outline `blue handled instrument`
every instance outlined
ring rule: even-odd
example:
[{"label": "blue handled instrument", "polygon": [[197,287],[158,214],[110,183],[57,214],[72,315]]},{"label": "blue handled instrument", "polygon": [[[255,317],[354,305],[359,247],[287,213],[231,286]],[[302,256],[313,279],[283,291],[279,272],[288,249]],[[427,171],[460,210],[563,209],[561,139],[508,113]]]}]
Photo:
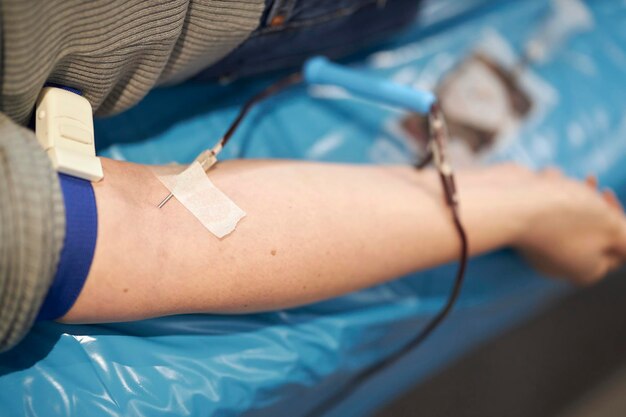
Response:
[{"label": "blue handled instrument", "polygon": [[327,84],[341,87],[354,94],[364,98],[417,112],[423,114],[429,113],[436,99],[433,93],[416,89],[410,86],[397,83],[384,78],[370,75],[332,63],[325,57],[318,56],[310,59],[305,64],[303,70],[304,80],[310,84]]},{"label": "blue handled instrument", "polygon": [[[309,59],[304,65],[302,74],[303,80],[310,84],[323,84],[341,87],[354,94],[367,99],[428,115],[429,120],[431,140],[429,144],[429,152],[423,162],[425,166],[433,158],[435,166],[441,175],[446,191],[446,200],[451,207],[457,205],[457,195],[451,168],[445,157],[445,148],[447,140],[447,131],[443,115],[437,103],[435,95],[429,91],[419,90],[407,85],[400,84],[381,77],[370,75],[330,62],[327,58],[319,56]],[[417,166],[422,167],[422,163]]]}]

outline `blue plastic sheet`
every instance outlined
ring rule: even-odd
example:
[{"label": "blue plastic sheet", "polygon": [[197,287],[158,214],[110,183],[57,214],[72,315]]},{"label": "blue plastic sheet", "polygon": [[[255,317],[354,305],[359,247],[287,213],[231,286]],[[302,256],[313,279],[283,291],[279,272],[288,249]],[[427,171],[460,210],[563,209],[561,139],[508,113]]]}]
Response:
[{"label": "blue plastic sheet", "polygon": [[[156,416],[177,415],[262,416],[303,415],[348,381],[360,370],[390,355],[414,336],[447,299],[455,266],[449,265],[326,302],[287,311],[244,316],[189,315],[120,324],[68,326],[50,323],[38,324],[17,348],[0,356],[0,414],[42,416]],[[623,200],[626,195],[626,95],[621,87],[626,69],[626,7],[623,2],[605,0],[587,3],[594,26],[575,35],[545,62],[531,67],[533,75],[550,95],[538,98],[540,112],[479,159],[481,164],[513,159],[536,168],[556,164],[572,175],[598,174],[601,184],[614,187]],[[460,301],[448,321],[420,347],[398,363],[374,376],[328,414],[334,416],[366,416],[413,384],[432,374],[476,345],[536,313],[541,307],[567,292],[567,286],[537,276],[512,253],[504,251],[472,260]],[[299,87],[258,105],[224,152],[228,156],[292,158],[363,163],[403,162],[412,151],[394,127],[403,115],[394,110],[347,98],[337,92]],[[188,162],[221,135],[244,100],[272,81],[266,78],[227,86],[190,84],[154,91],[138,106],[118,116],[96,123],[101,155],[144,163]],[[484,39],[502,39],[511,49],[519,51],[549,7],[541,0],[520,2],[427,2],[420,24],[381,47],[348,63],[364,70],[422,85],[432,83]]]}]

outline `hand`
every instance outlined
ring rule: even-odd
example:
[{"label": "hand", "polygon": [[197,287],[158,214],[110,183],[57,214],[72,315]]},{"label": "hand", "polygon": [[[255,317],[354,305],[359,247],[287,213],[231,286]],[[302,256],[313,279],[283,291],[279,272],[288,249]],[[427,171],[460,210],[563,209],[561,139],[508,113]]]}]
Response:
[{"label": "hand", "polygon": [[556,170],[550,169],[538,174],[528,174],[529,198],[540,203],[534,214],[530,216],[524,230],[513,244],[538,270],[551,276],[566,278],[578,284],[590,284],[599,280],[611,270],[616,268],[626,261],[626,220],[623,209],[614,194],[610,191],[598,192],[595,178],[588,178],[586,182],[577,181],[567,178]]}]

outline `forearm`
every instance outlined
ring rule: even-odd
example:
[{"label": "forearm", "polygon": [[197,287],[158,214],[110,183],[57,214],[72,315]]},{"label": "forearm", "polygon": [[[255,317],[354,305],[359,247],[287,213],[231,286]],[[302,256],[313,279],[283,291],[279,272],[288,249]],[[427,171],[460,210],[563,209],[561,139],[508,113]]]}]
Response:
[{"label": "forearm", "polygon": [[[155,205],[168,192],[146,167],[104,160],[105,181],[94,185],[99,215],[99,233],[93,265],[84,288],[75,305],[65,317],[65,321],[94,321],[125,320],[178,313],[205,312],[225,313],[270,310],[316,301],[377,284],[409,272],[434,266],[456,259],[459,254],[459,243],[441,193],[437,177],[431,172],[419,172],[409,167],[394,167],[339,165],[281,161],[242,161],[222,162],[210,172],[210,179],[248,214],[232,234],[220,240],[211,234],[175,199],[160,210]],[[519,200],[506,198],[484,185],[475,188],[470,180],[464,192],[461,178],[462,217],[469,233],[470,251],[474,254],[510,244],[523,224],[525,209]]]}]

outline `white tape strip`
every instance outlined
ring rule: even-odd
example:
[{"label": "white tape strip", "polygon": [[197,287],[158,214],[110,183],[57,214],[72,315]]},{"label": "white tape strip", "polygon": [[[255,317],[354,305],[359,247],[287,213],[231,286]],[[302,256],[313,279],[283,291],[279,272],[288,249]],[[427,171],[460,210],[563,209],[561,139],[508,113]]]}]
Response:
[{"label": "white tape strip", "polygon": [[197,161],[189,165],[182,173],[171,175],[161,175],[155,172],[158,178],[180,203],[196,217],[209,231],[219,238],[226,236],[234,230],[237,224],[246,214],[227,196],[216,187],[209,179],[207,175]]}]

